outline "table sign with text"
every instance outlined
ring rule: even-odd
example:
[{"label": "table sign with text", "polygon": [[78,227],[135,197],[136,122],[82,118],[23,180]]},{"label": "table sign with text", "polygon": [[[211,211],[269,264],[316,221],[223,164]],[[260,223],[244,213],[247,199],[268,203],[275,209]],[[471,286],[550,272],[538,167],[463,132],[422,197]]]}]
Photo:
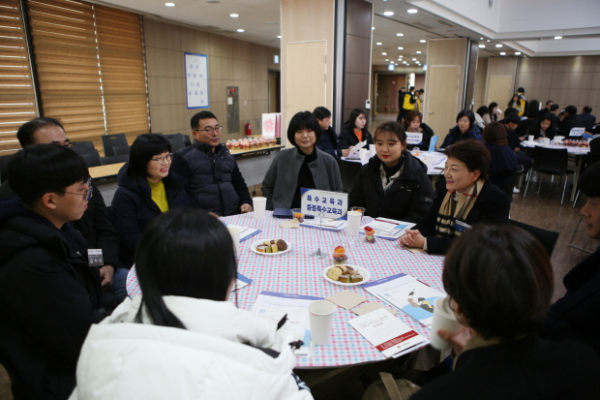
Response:
[{"label": "table sign with text", "polygon": [[421,133],[414,133],[406,132],[407,139],[407,143],[411,145],[417,145],[422,143],[423,139],[423,134]]},{"label": "table sign with text", "polygon": [[344,193],[302,188],[301,191],[301,203],[302,213],[321,217],[334,219],[345,218],[348,210],[348,193]]}]

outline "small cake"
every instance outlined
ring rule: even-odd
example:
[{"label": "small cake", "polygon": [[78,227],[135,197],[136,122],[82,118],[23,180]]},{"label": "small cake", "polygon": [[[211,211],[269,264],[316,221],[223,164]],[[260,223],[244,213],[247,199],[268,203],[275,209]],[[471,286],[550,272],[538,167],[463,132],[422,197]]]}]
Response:
[{"label": "small cake", "polygon": [[273,238],[270,242],[271,245],[276,243],[276,240],[274,239]]},{"label": "small cake", "polygon": [[277,253],[278,251],[278,246],[275,244],[271,244],[270,246],[272,251],[271,252],[273,253]]},{"label": "small cake", "polygon": [[269,246],[271,243],[271,241],[269,240],[264,240],[263,243],[264,245]]},{"label": "small cake", "polygon": [[339,282],[345,283],[349,283],[350,279],[350,274],[348,273],[343,273],[339,278]]},{"label": "small cake", "polygon": [[256,248],[257,251],[263,253],[267,252],[266,251],[266,249],[267,245],[266,247],[263,243],[263,245],[258,245]]},{"label": "small cake", "polygon": [[328,269],[327,276],[328,278],[334,281],[338,281],[340,277],[343,273],[344,272],[343,269],[337,266],[334,266]]},{"label": "small cake", "polygon": [[265,253],[272,253],[272,249],[270,245],[265,245]]},{"label": "small cake", "polygon": [[363,281],[363,278],[361,274],[357,272],[350,276],[350,281],[351,283],[355,283]]},{"label": "small cake", "polygon": [[375,235],[375,230],[369,226],[364,227],[364,230],[366,237],[365,236],[366,241],[370,243],[374,243],[375,242],[375,238],[374,233]]},{"label": "small cake", "polygon": [[288,247],[286,242],[284,240],[280,239],[275,243],[280,251],[283,251],[287,250]]}]

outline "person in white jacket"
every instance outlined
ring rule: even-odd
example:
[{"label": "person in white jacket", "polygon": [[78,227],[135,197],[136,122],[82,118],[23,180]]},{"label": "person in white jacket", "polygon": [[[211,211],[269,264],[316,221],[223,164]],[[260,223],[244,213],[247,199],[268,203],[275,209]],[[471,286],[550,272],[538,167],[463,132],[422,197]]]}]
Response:
[{"label": "person in white jacket", "polygon": [[308,388],[293,372],[295,358],[289,344],[292,337],[289,325],[258,318],[246,310],[239,309],[228,299],[237,276],[237,270],[231,237],[223,224],[203,211],[169,211],[156,218],[146,229],[139,242],[135,260],[142,295],[125,301],[107,318],[91,328],[82,349],[77,367],[77,385],[70,399],[226,399],[274,399],[307,400],[313,398]]}]

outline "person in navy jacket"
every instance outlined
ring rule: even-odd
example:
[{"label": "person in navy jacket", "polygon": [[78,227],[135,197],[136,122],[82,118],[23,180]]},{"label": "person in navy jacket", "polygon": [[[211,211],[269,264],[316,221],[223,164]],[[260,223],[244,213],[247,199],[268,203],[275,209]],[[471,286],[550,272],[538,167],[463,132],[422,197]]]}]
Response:
[{"label": "person in navy jacket", "polygon": [[128,268],[132,265],[136,247],[144,229],[152,220],[163,212],[174,209],[183,208],[190,208],[189,201],[182,184],[181,179],[170,171],[171,159],[171,143],[161,135],[149,134],[144,134],[137,137],[130,150],[130,161],[121,168],[118,175],[118,187],[112,201],[111,220],[120,239],[120,258]]},{"label": "person in navy jacket", "polygon": [[458,113],[456,120],[457,125],[451,129],[445,138],[441,148],[445,148],[453,144],[466,139],[475,139],[479,141],[482,141],[480,128],[475,125],[475,117],[473,112],[469,110],[464,110]]},{"label": "person in navy jacket", "polygon": [[491,156],[490,175],[489,180],[499,188],[504,190],[510,178],[519,168],[517,157],[513,150],[508,145],[507,134],[504,125],[498,122],[492,122],[484,127],[483,140]]},{"label": "person in navy jacket", "polygon": [[317,148],[337,158],[341,157],[342,152],[339,147],[338,136],[331,126],[330,127],[332,113],[325,107],[318,107],[314,109],[313,114],[317,120],[321,128],[322,132],[320,137],[316,145]]}]

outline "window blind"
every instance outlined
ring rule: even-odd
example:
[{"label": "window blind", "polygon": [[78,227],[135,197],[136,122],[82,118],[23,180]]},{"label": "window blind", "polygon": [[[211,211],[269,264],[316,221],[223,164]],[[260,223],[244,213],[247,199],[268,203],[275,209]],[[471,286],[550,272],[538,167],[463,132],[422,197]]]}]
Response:
[{"label": "window blind", "polygon": [[19,0],[3,0],[0,4],[0,156],[10,154],[21,148],[16,138],[16,133],[20,125],[37,116],[37,111],[33,80],[29,60],[29,56]]}]

